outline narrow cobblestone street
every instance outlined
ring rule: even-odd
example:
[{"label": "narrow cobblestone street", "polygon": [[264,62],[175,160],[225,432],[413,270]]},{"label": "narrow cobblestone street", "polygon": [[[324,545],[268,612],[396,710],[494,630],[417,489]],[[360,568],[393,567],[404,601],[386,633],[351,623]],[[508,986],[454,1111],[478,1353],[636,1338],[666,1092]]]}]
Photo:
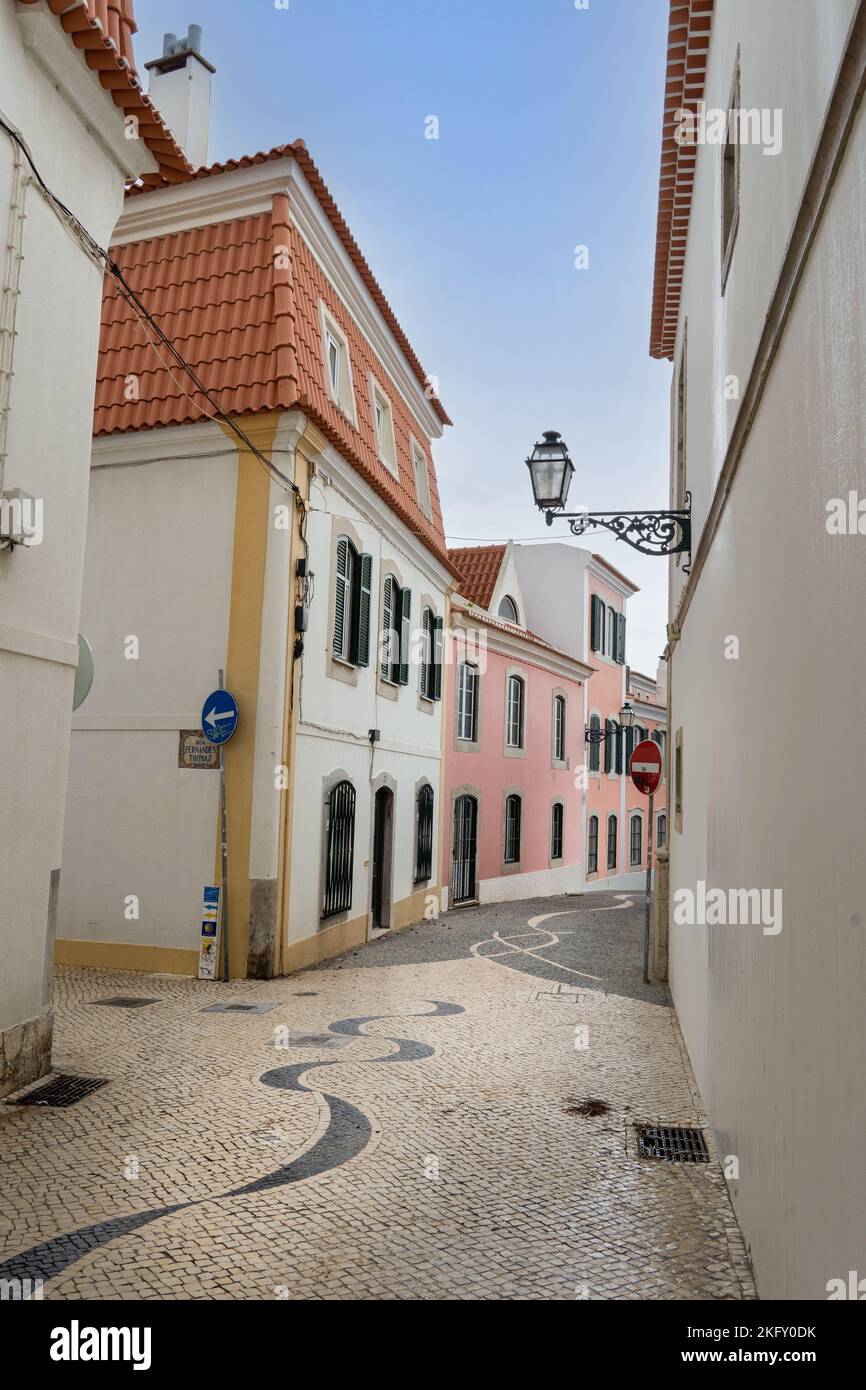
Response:
[{"label": "narrow cobblestone street", "polygon": [[[669,1164],[638,1157],[633,1121],[701,1124],[701,1107],[667,993],[641,983],[642,905],[603,894],[470,909],[399,933],[290,979],[223,985],[165,976],[64,968],[57,977],[55,1070],[107,1078],[107,1084],[68,1109],[0,1104],[2,1277],[43,1278],[45,1298],[152,1299],[753,1299],[752,1276],[714,1151],[709,1165]],[[109,1007],[98,1002],[119,995],[153,1000],[138,1007]],[[610,1107],[592,1118],[576,1112],[589,1099]],[[205,1011],[228,1000],[230,1012]]]}]

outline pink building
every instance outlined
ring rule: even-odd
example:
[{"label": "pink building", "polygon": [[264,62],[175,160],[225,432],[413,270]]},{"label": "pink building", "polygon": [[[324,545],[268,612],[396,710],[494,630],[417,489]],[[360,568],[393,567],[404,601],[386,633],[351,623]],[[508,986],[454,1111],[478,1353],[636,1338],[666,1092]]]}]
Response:
[{"label": "pink building", "polygon": [[463,576],[462,593],[453,600],[446,655],[448,670],[444,756],[445,782],[442,882],[444,907],[577,891],[583,886],[580,772],[583,761],[585,687],[593,668],[528,630],[513,545],[450,551],[454,564]]}]

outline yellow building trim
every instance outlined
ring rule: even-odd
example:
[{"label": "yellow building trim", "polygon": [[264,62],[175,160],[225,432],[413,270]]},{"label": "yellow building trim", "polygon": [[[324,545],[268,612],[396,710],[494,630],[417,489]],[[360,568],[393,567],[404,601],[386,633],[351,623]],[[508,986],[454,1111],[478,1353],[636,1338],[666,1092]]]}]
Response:
[{"label": "yellow building trim", "polygon": [[288,975],[366,943],[367,914],[326,928],[309,937],[285,944],[283,950],[283,974]]},{"label": "yellow building trim", "polygon": [[[247,977],[251,890],[249,873],[254,764],[265,572],[269,522],[270,474],[252,452],[242,444],[238,449],[235,516],[225,684],[239,702],[238,730],[223,749],[226,783],[228,866],[228,938],[230,978]],[[270,458],[281,413],[275,411],[242,421],[242,429],[261,452]],[[218,823],[216,855],[215,882],[220,883],[221,868]],[[235,443],[236,437],[221,420],[223,430]]]},{"label": "yellow building trim", "polygon": [[392,930],[399,930],[406,926],[416,923],[425,919],[428,897],[436,898],[437,908],[441,901],[441,891],[438,883],[431,883],[395,904],[392,911]]},{"label": "yellow building trim", "polygon": [[197,977],[199,956],[197,951],[143,944],[62,939],[55,939],[54,964],[94,968],[105,968],[156,973],[166,973]]}]

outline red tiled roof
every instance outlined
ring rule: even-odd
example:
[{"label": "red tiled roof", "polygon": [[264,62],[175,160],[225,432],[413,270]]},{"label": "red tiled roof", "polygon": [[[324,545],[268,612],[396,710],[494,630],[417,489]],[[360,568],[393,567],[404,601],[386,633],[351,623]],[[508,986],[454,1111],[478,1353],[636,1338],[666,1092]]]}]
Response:
[{"label": "red tiled roof", "polygon": [[498,545],[453,549],[449,549],[449,555],[459,570],[462,577],[461,595],[484,609],[489,608],[507,545]]},{"label": "red tiled roof", "polygon": [[[303,141],[297,140],[291,143],[277,146],[266,152],[262,152],[201,167],[190,178],[202,179],[290,157],[296,160],[322,208],[370,295],[398,343],[414,374],[427,391],[428,378],[389,304]],[[443,423],[448,425],[452,423],[437,396],[430,396],[431,405]],[[134,185],[128,191],[128,197],[149,191],[142,185]]]},{"label": "red tiled roof", "polygon": [[[495,617],[479,610],[455,603],[452,607],[453,611],[461,613],[483,625],[526,640],[530,643],[566,659],[578,662],[582,665],[588,665],[574,655],[548,642],[529,630]],[[592,672],[598,668],[591,667]]]},{"label": "red tiled roof", "polygon": [[678,144],[675,138],[678,110],[695,110],[703,96],[714,0],[670,0],[668,43],[663,120],[659,198],[650,345],[650,356],[672,359],[675,342],[698,145]]},{"label": "red tiled roof", "polygon": [[[441,562],[452,569],[445,543],[438,491],[428,443],[394,383],[353,320],[291,220],[287,194],[275,194],[270,211],[120,246],[111,253],[128,283],[225,411],[237,415],[279,408],[302,409]],[[214,412],[180,368],[165,369],[134,312],[107,276],[104,291],[93,433],[100,435],[196,421]],[[327,394],[319,315],[320,298],[347,338],[352,365],[357,425],[348,420]],[[397,480],[378,458],[369,388],[371,371],[391,399],[399,476]],[[423,449],[428,466],[432,519],[425,518],[417,502],[409,440],[410,431]],[[127,399],[130,378],[136,378],[136,399]]]},{"label": "red tiled roof", "polygon": [[[137,31],[132,0],[47,0],[49,10],[57,17],[62,28],[81,52],[88,67],[97,73],[100,82],[124,115],[136,117],[140,136],[157,161],[160,172],[144,176],[144,181],[162,184],[175,183],[190,176],[192,167],[156,108],[142,91],[135,64],[131,35]],[[38,0],[20,0],[25,5],[35,4]]]}]

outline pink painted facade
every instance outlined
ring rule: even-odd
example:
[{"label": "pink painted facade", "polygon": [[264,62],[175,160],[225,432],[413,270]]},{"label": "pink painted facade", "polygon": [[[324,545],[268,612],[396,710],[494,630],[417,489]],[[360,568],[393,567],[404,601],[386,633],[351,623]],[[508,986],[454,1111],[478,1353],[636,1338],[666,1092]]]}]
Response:
[{"label": "pink painted facade", "polygon": [[[581,807],[578,773],[582,760],[585,684],[592,671],[584,663],[538,638],[520,624],[493,615],[496,611],[523,613],[519,588],[505,550],[495,577],[482,588],[489,607],[462,600],[454,602],[446,645],[445,780],[442,882],[449,885],[448,904],[498,901],[580,890],[583,877]],[[489,567],[497,562],[488,552],[482,560]],[[454,552],[455,563],[461,565],[461,552]],[[470,581],[466,587],[483,592]]]}]

